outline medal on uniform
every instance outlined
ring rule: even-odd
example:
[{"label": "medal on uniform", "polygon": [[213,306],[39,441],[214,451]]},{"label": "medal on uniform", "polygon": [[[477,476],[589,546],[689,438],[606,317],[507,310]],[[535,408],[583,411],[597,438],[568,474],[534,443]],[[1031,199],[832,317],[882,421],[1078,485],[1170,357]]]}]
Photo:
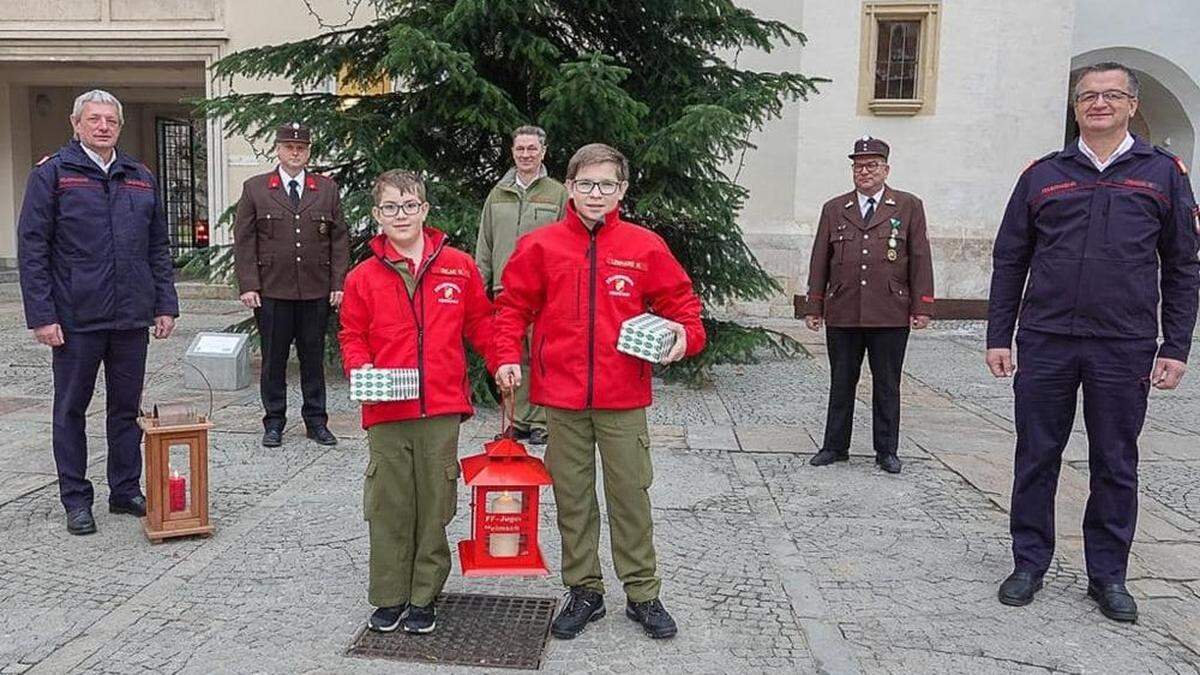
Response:
[{"label": "medal on uniform", "polygon": [[894,263],[898,258],[898,254],[897,250],[898,244],[897,237],[901,224],[900,219],[892,218],[890,221],[891,233],[887,241],[888,248],[885,254],[887,260]]},{"label": "medal on uniform", "polygon": [[327,235],[329,231],[329,228],[327,223],[322,222],[318,227],[319,234],[323,235]]}]

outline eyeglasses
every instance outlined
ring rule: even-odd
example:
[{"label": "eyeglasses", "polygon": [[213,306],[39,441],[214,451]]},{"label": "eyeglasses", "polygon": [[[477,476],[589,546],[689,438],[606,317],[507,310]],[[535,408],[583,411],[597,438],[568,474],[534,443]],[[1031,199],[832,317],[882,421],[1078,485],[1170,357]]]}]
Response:
[{"label": "eyeglasses", "polygon": [[376,207],[383,216],[390,218],[396,217],[401,212],[408,216],[417,215],[425,202],[413,201],[408,201],[402,204],[397,204],[393,202],[384,202]]},{"label": "eyeglasses", "polygon": [[601,195],[608,196],[614,194],[620,188],[621,182],[615,181],[604,181],[578,180],[573,182],[573,188],[581,194],[586,195],[592,194],[594,189],[598,187]]},{"label": "eyeglasses", "polygon": [[1075,103],[1086,105],[1091,105],[1102,99],[1108,103],[1116,103],[1135,98],[1133,94],[1119,90],[1108,90],[1103,92],[1089,91],[1080,93],[1075,96]]},{"label": "eyeglasses", "polygon": [[875,162],[859,163],[852,163],[852,172],[873,172],[886,165],[884,162],[873,161]]}]

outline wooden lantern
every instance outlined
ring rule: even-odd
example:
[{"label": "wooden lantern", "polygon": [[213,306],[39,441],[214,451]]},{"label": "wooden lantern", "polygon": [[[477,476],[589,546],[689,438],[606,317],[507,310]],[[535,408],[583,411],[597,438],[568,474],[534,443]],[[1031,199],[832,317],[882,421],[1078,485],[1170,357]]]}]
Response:
[{"label": "wooden lantern", "polygon": [[[156,544],[168,538],[195,535],[210,536],[214,529],[209,523],[208,504],[208,431],[213,425],[205,416],[186,412],[181,414],[178,405],[155,406],[154,415],[138,417],[138,423],[144,432],[145,444],[146,516],[141,519],[147,539]],[[172,504],[170,449],[174,446],[187,446],[190,472],[189,497],[185,502]]]}]

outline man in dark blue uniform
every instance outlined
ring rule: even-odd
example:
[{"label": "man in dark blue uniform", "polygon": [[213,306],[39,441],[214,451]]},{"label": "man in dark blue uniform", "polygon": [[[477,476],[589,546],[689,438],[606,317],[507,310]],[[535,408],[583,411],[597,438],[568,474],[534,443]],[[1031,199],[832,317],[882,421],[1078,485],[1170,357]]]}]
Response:
[{"label": "man in dark blue uniform", "polygon": [[[1089,449],[1090,492],[1083,523],[1089,594],[1110,620],[1135,622],[1138,607],[1124,586],[1128,557],[1136,525],[1138,445],[1150,387],[1174,389],[1184,374],[1196,319],[1200,278],[1196,205],[1182,162],[1127,131],[1139,102],[1136,75],[1118,63],[1103,63],[1085,69],[1074,90],[1074,104],[1081,138],[1035,162],[1020,175],[994,246],[986,361],[995,377],[1014,375],[1016,441],[1011,521],[1015,570],[998,589],[1001,603],[1018,606],[1031,602],[1050,564],[1055,546],[1054,501],[1063,450],[1070,435],[1081,385]],[[1021,368],[1016,369],[1010,349],[1019,309],[1020,327],[1016,339]],[[1163,340],[1159,346],[1159,310]]]},{"label": "man in dark blue uniform", "polygon": [[178,311],[167,229],[153,176],[146,167],[116,148],[124,118],[120,102],[109,93],[93,89],[77,98],[70,119],[76,138],[53,155],[41,159],[29,178],[18,227],[18,253],[25,317],[37,340],[52,348],[54,388],[53,443],[61,500],[67,512],[67,528],[71,534],[89,534],[97,531],[92,513],[93,487],[86,477],[87,460],[86,417],[100,364],[104,364],[106,379],[109,511],[145,516],[145,500],[141,490],[141,431],[136,423],[145,369],[149,325],[157,339],[171,334]]}]

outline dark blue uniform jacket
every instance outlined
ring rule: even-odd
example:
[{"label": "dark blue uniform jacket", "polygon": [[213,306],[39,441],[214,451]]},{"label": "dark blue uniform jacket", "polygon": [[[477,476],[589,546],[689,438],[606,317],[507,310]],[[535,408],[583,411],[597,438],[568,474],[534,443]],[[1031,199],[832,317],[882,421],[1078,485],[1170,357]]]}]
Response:
[{"label": "dark blue uniform jacket", "polygon": [[18,226],[18,253],[21,283],[27,327],[32,328],[57,323],[66,331],[122,330],[148,327],[160,315],[178,316],[178,301],[174,285],[166,221],[158,199],[154,177],[146,167],[120,151],[107,176],[86,154],[78,141],[74,140],[40,163],[30,175]]},{"label": "dark blue uniform jacket", "polygon": [[1018,313],[1022,327],[1043,332],[1086,337],[1123,338],[1158,337],[1160,310],[1163,342],[1158,356],[1186,361],[1196,319],[1200,278],[1196,204],[1183,165],[1173,156],[1135,136],[1134,146],[1100,173],[1074,142],[1034,163],[1020,177],[1010,199],[994,246],[987,343],[988,348],[1010,348]]}]

